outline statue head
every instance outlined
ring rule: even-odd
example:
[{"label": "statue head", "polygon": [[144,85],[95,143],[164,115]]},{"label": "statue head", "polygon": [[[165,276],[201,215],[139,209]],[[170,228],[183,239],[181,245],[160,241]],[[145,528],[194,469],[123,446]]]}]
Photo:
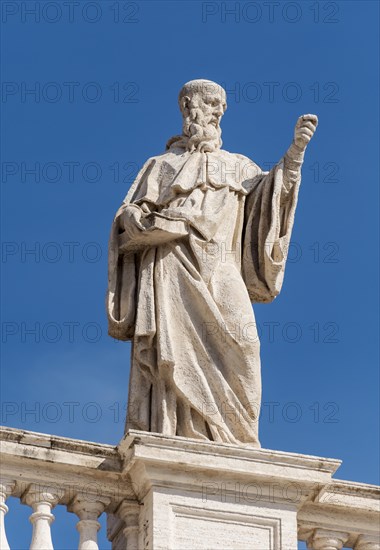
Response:
[{"label": "statue head", "polygon": [[220,148],[222,144],[220,122],[221,118],[227,107],[225,90],[219,85],[213,81],[199,79],[190,81],[185,84],[180,91],[178,100],[183,119],[183,132],[182,136],[176,136],[170,139],[166,147],[168,147],[175,142],[180,146],[184,147],[191,152],[195,151],[210,152],[214,151]]}]

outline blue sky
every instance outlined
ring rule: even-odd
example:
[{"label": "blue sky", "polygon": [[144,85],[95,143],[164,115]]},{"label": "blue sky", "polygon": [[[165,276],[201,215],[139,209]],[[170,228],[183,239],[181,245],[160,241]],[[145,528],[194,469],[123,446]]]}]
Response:
[{"label": "blue sky", "polygon": [[[2,425],[113,444],[122,438],[129,376],[129,345],[108,338],[104,306],[107,272],[107,242],[111,221],[138,168],[149,157],[163,151],[167,139],[180,131],[181,120],[176,99],[182,83],[194,78],[207,78],[226,85],[229,107],[222,121],[224,149],[244,154],[266,169],[279,160],[292,140],[294,126],[299,114],[316,113],[321,121],[306,156],[291,250],[282,293],[273,304],[255,306],[262,346],[263,405],[260,429],[262,447],[343,459],[336,477],[371,483],[378,482],[378,257],[378,2],[239,2],[234,13],[226,13],[235,2],[81,2],[79,8],[60,2],[2,2],[2,102],[3,128],[2,163],[2,343]],[[28,508],[13,503],[7,520],[12,548],[26,548],[29,542]],[[62,528],[65,514],[58,508],[52,535],[58,548],[75,548],[76,531]],[[103,548],[108,548],[104,533],[100,535]],[[23,528],[12,529],[22,517]]]}]

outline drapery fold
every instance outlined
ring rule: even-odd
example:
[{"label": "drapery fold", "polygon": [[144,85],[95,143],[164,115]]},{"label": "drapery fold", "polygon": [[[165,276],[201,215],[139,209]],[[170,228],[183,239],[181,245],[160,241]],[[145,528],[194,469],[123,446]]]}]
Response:
[{"label": "drapery fold", "polygon": [[[120,340],[133,340],[127,421],[126,427],[162,433],[259,446],[258,421],[261,400],[260,347],[251,302],[270,302],[281,290],[297,199],[299,180],[290,188],[284,186],[282,161],[267,174],[245,157],[221,151],[213,153],[184,153],[182,149],[172,148],[169,152],[148,161],[140,172],[116,216],[112,226],[109,247],[109,284],[107,302],[110,335]],[[137,231],[128,209],[140,209],[142,223],[149,229],[140,237],[147,245],[136,248],[133,238],[120,250],[120,234]],[[173,227],[180,220],[187,232],[178,238]],[[160,218],[159,228],[152,225],[155,216]]]}]

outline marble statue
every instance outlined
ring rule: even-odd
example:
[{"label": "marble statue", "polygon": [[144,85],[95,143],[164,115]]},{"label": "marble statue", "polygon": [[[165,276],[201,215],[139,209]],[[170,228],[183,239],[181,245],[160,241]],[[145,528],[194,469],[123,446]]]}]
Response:
[{"label": "marble statue", "polygon": [[272,170],[266,172],[248,158],[222,149],[220,122],[226,107],[226,92],[217,84],[207,80],[194,80],[185,84],[179,93],[179,104],[183,119],[183,134],[169,139],[165,152],[148,160],[139,173],[116,215],[112,226],[109,247],[109,283],[107,301],[110,336],[122,340],[133,340],[126,428],[160,433],[169,436],[179,436],[259,447],[258,428],[261,395],[260,346],[251,302],[270,303],[281,290],[297,200],[305,149],[317,127],[317,116],[309,114],[300,116],[295,127],[294,139],[284,156]]}]

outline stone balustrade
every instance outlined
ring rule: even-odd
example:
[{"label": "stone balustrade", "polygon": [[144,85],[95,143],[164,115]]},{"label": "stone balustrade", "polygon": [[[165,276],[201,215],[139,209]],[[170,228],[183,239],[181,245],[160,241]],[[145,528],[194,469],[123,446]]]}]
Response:
[{"label": "stone balustrade", "polygon": [[33,527],[30,550],[53,550],[51,530],[55,507],[61,505],[78,517],[78,549],[83,550],[98,550],[98,518],[103,513],[107,514],[107,535],[114,550],[165,550],[187,548],[201,549],[210,548],[269,550],[297,550],[297,540],[305,541],[310,550],[339,550],[344,547],[356,550],[380,550],[379,531],[379,488],[371,485],[332,479],[332,475],[339,466],[340,461],[303,455],[175,438],[133,431],[126,435],[117,447],[8,428],[1,428],[0,523],[0,550],[9,550],[6,534],[7,497],[14,496],[31,509],[30,521]]},{"label": "stone balustrade", "polygon": [[127,499],[135,498],[131,484],[122,479],[121,460],[115,447],[111,446],[6,428],[0,428],[1,456],[0,493],[0,524],[1,550],[9,550],[6,537],[4,517],[8,510],[5,500],[10,496],[18,497],[23,504],[31,507],[32,514],[30,518],[33,528],[32,539],[30,545],[31,550],[52,550],[51,524],[54,520],[54,508],[58,505],[66,506],[67,510],[78,517],[77,530],[79,531],[78,546],[79,550],[98,550],[97,535],[100,525],[97,518],[105,511],[111,513]]},{"label": "stone balustrade", "polygon": [[328,485],[322,488],[302,506],[298,514],[298,531],[299,539],[307,541],[308,547],[314,550],[339,550],[344,547],[359,550],[379,550],[380,548],[379,487],[360,483],[334,480]]}]

